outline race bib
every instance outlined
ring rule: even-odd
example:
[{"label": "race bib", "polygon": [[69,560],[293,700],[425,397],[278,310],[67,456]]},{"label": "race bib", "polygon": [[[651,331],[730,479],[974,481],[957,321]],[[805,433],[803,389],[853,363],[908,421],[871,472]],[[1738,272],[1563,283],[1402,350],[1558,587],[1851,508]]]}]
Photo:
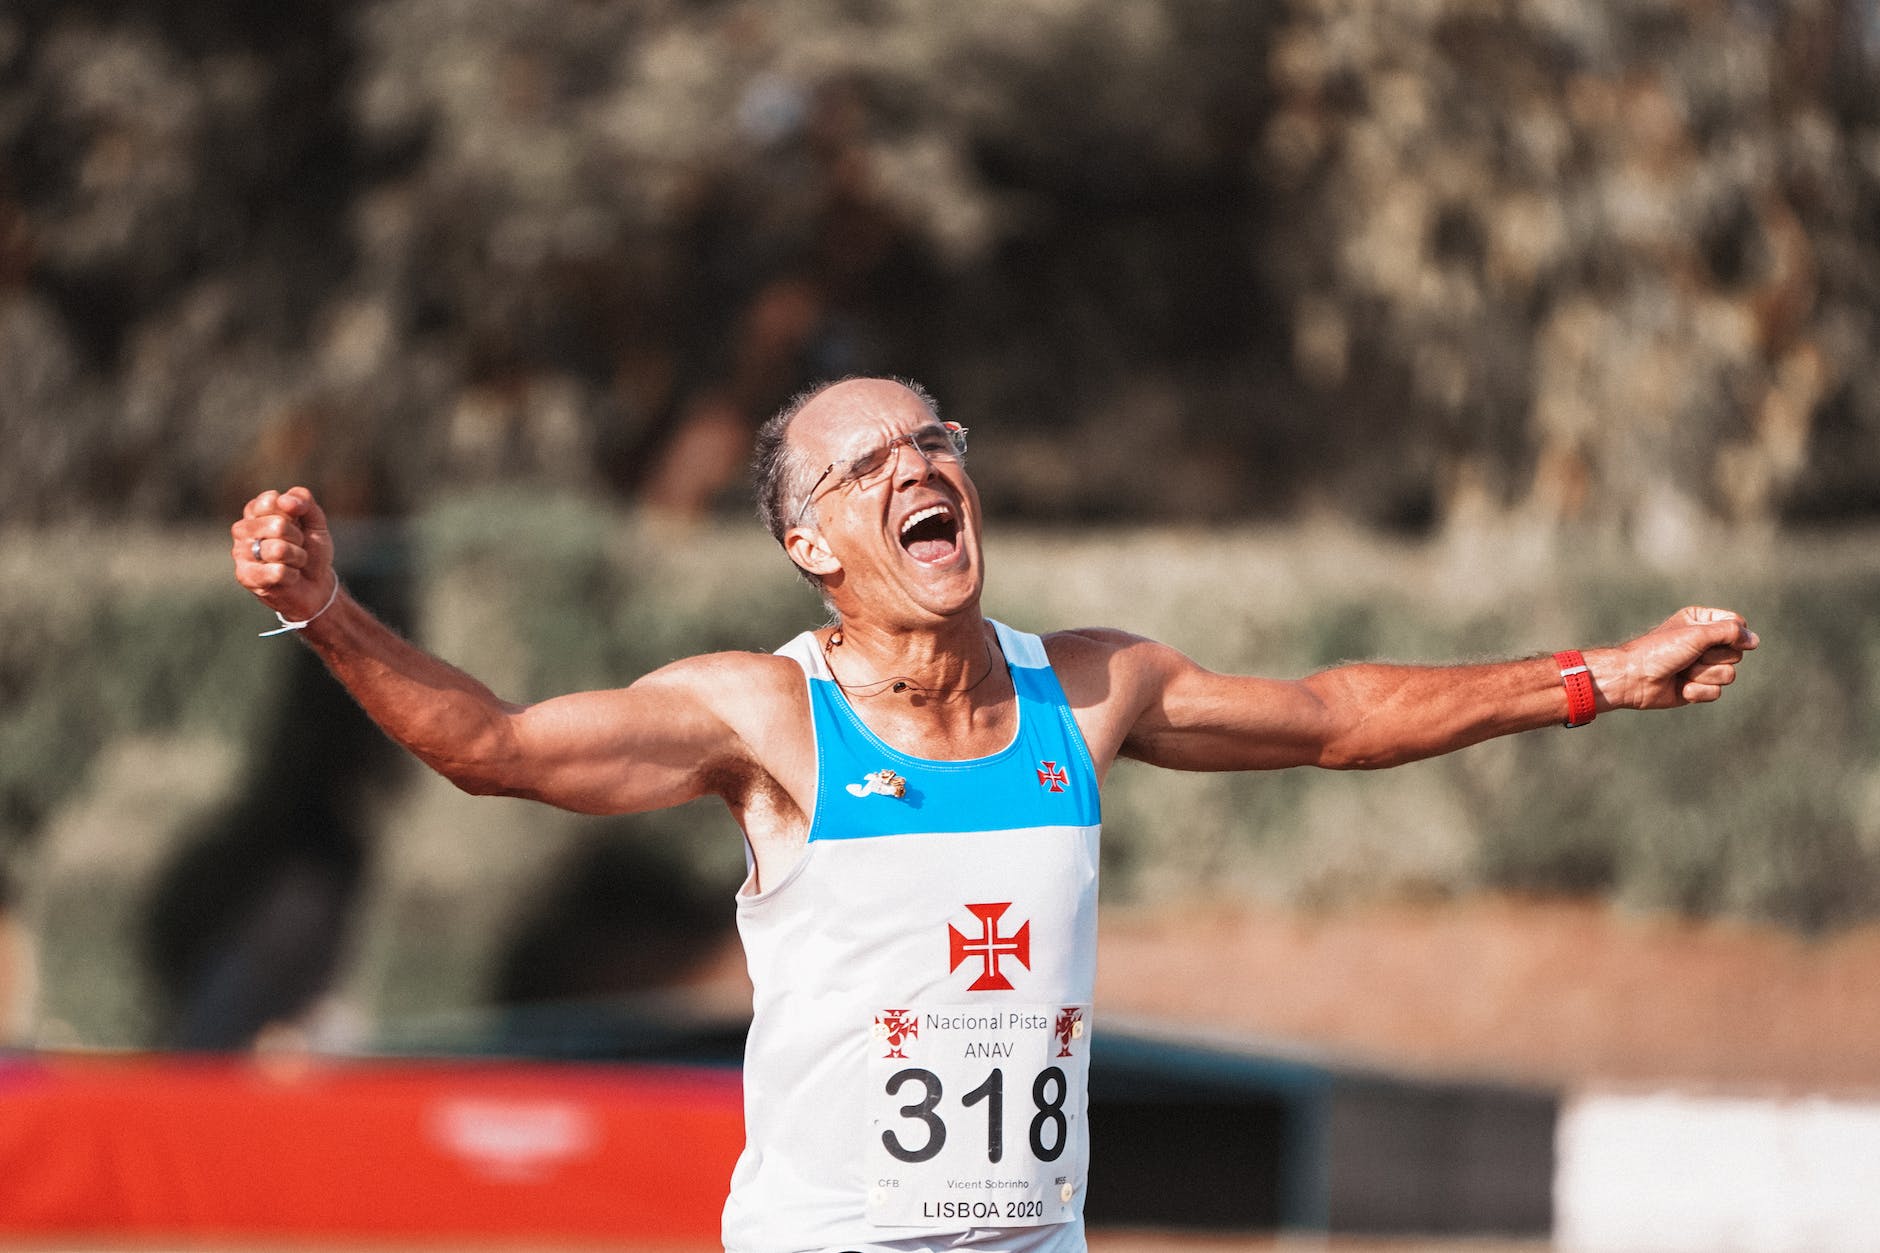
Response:
[{"label": "race bib", "polygon": [[1085,1186],[1089,1153],[1086,1114],[1089,1039],[1087,1006],[929,1006],[881,1010],[872,1022],[867,1097],[868,1220],[877,1225],[937,1229],[967,1225],[1020,1227],[1068,1222],[1077,1215],[1076,1197]]}]

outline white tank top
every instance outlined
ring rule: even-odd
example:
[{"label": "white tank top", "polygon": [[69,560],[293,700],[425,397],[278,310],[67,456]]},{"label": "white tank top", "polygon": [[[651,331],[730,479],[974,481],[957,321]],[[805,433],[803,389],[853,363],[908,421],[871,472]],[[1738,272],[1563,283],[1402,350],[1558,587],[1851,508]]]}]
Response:
[{"label": "white tank top", "polygon": [[783,881],[738,894],[738,921],[755,993],[744,1068],[746,1145],[734,1174],[722,1235],[732,1253],[979,1248],[1042,1253],[1081,1250],[1088,1155],[1087,1080],[1093,984],[1100,810],[1094,767],[1039,638],[993,623],[1019,700],[1017,733],[999,753],[967,761],[936,761],[903,754],[867,729],[835,683],[815,636],[805,633],[778,652],[804,666],[813,714],[818,780],[807,850]]}]

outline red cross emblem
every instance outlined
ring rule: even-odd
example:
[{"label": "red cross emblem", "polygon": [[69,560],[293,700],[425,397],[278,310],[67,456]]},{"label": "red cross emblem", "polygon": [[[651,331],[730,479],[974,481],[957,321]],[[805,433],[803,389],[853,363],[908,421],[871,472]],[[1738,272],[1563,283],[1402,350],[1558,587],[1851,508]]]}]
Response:
[{"label": "red cross emblem", "polygon": [[1043,760],[1037,772],[1040,786],[1047,787],[1050,792],[1061,793],[1067,790],[1068,781],[1067,772],[1054,761]]},{"label": "red cross emblem", "polygon": [[950,974],[971,956],[982,961],[982,972],[969,986],[968,990],[1013,990],[1013,984],[1000,972],[999,959],[1010,955],[1029,970],[1030,944],[1029,920],[1010,936],[999,934],[997,924],[1011,902],[969,904],[965,907],[981,922],[981,935],[975,938],[967,936],[949,923]]},{"label": "red cross emblem", "polygon": [[918,1015],[910,1015],[906,1009],[887,1009],[875,1017],[874,1036],[885,1042],[889,1050],[884,1056],[888,1058],[905,1058],[906,1054],[901,1051],[906,1039],[918,1037]]}]

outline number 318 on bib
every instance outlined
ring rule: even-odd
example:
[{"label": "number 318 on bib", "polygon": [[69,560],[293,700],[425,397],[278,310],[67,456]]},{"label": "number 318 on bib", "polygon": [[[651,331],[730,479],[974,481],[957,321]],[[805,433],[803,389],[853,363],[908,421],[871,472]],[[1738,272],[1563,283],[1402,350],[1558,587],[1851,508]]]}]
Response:
[{"label": "number 318 on bib", "polygon": [[895,1022],[905,1028],[871,1064],[869,1093],[870,1219],[878,1225],[942,1228],[961,1219],[994,1225],[1027,1226],[1070,1221],[1087,1170],[1088,1142],[1085,1120],[1088,1059],[1083,1007],[992,1012],[896,1010]]}]

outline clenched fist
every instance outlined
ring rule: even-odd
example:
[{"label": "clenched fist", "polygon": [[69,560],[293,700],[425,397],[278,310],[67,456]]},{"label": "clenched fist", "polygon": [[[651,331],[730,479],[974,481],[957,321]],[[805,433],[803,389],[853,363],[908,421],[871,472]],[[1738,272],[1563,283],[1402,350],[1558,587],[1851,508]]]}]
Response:
[{"label": "clenched fist", "polygon": [[1612,705],[1641,709],[1659,709],[1717,700],[1736,677],[1737,665],[1761,642],[1742,617],[1731,610],[1688,606],[1653,630],[1613,650],[1618,662],[1601,675],[1594,669],[1603,695]]},{"label": "clenched fist", "polygon": [[264,491],[246,504],[242,518],[231,526],[232,550],[237,581],[287,622],[303,622],[316,616],[334,599],[338,584],[333,562],[333,546],[326,516],[307,488],[296,486],[285,492]]}]

